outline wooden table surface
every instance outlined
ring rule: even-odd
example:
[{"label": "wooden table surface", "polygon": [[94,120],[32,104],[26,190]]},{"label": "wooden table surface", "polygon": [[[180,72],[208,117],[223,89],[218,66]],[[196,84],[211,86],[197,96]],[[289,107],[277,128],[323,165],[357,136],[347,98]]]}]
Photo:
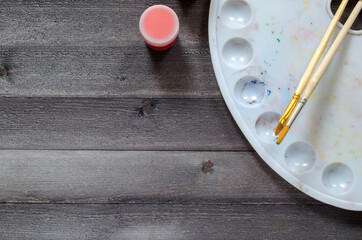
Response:
[{"label": "wooden table surface", "polygon": [[[347,211],[326,205],[307,196],[293,187],[272,171],[254,151],[234,122],[220,94],[213,71],[208,46],[208,16],[209,0],[66,0],[62,1],[44,0],[21,1],[3,0],[0,5],[0,141],[0,239],[275,239],[279,238],[302,239],[362,239],[362,213]],[[170,5],[179,15],[181,27],[180,37],[173,48],[165,52],[155,52],[146,47],[138,32],[138,19],[147,6],[160,3]]]}]

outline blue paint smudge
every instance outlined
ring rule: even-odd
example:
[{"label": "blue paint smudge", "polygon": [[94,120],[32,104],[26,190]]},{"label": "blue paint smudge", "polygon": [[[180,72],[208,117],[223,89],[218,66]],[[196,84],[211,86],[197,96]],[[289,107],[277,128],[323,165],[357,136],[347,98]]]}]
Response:
[{"label": "blue paint smudge", "polygon": [[278,38],[277,39],[277,40],[280,44],[280,39]]},{"label": "blue paint smudge", "polygon": [[248,84],[249,83],[245,83],[241,92],[243,92],[246,87]]},{"label": "blue paint smudge", "polygon": [[[245,103],[251,105],[251,104],[260,103],[264,97],[265,93],[265,86],[266,86],[265,82],[261,81],[258,79],[254,79],[245,83],[240,93],[241,100]],[[267,90],[267,94],[270,95],[271,91]]]},{"label": "blue paint smudge", "polygon": [[269,95],[270,97],[271,91],[272,90],[267,90],[268,97]]},{"label": "blue paint smudge", "polygon": [[[252,80],[251,83],[256,84],[260,84],[264,86],[265,86],[265,82],[260,82],[255,79],[256,80]],[[248,83],[244,84],[246,85]],[[244,86],[244,87],[245,87],[245,86]]]}]

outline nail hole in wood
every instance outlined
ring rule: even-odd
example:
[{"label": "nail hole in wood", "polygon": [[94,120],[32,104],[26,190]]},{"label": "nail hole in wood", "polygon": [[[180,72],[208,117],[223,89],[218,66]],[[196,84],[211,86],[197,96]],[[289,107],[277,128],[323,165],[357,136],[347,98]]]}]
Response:
[{"label": "nail hole in wood", "polygon": [[204,162],[202,166],[202,169],[203,173],[208,174],[212,172],[213,171],[213,167],[214,165],[211,161],[207,160],[209,161]]}]

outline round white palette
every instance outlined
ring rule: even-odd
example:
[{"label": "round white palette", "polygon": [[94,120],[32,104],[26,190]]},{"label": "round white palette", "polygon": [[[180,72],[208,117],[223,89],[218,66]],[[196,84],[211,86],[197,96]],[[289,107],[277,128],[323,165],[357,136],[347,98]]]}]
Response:
[{"label": "round white palette", "polygon": [[[330,10],[330,0],[274,0],[212,0],[210,8],[209,23],[209,38],[212,61],[220,89],[227,105],[239,127],[263,160],[287,181],[305,193],[323,202],[346,209],[362,211],[362,100],[361,95],[362,85],[361,49],[362,43],[361,31],[351,31],[342,44],[328,70],[282,143],[279,147],[275,142],[274,130],[280,117],[290,100],[310,60],[333,16]],[[340,29],[340,23],[330,41],[334,40]]]}]

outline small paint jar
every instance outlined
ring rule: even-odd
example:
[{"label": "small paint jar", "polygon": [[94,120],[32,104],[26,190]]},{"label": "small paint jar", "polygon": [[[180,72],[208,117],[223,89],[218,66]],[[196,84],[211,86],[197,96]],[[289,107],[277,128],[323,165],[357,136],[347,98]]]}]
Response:
[{"label": "small paint jar", "polygon": [[154,5],[145,10],[141,16],[139,24],[140,32],[146,43],[149,47],[155,50],[161,51],[169,48],[173,45],[176,40],[177,36],[179,32],[179,22],[178,18],[176,14],[172,9],[167,6],[163,5]]}]

